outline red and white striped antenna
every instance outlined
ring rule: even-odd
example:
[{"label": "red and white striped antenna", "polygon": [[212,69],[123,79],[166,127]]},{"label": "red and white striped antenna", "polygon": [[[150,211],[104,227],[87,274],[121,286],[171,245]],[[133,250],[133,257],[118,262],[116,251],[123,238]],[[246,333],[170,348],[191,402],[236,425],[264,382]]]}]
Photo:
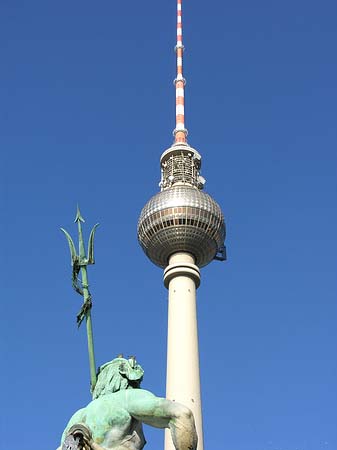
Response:
[{"label": "red and white striped antenna", "polygon": [[186,143],[187,131],[185,127],[184,100],[184,89],[186,82],[185,78],[183,76],[183,54],[184,48],[182,38],[182,0],[177,0],[177,43],[175,49],[177,57],[177,75],[174,81],[176,92],[176,127],[174,131],[175,143]]}]

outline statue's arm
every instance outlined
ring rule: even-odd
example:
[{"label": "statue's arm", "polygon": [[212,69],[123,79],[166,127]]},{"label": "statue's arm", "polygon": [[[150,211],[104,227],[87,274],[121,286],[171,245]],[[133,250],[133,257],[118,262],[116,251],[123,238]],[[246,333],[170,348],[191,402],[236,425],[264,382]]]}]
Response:
[{"label": "statue's arm", "polygon": [[152,393],[139,389],[128,391],[128,412],[136,419],[148,425],[159,428],[170,428],[172,439],[175,446],[176,450],[196,450],[197,446],[197,437],[193,414],[188,408],[178,403],[162,398],[156,397]]}]

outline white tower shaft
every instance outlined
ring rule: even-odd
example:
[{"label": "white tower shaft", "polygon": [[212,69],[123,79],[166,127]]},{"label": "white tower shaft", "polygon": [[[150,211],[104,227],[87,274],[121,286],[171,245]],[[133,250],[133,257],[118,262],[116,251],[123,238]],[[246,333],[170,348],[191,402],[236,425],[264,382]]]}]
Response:
[{"label": "white tower shaft", "polygon": [[[174,144],[162,154],[160,162],[161,166],[161,190],[147,202],[141,213],[138,224],[138,239],[148,258],[155,264],[164,268],[164,283],[168,291],[168,324],[166,397],[170,400],[178,402],[189,408],[194,416],[198,440],[197,450],[203,450],[202,410],[201,405],[196,301],[196,290],[200,283],[200,268],[215,260],[225,260],[225,225],[221,208],[212,197],[202,191],[205,181],[200,175],[201,157],[198,152],[187,144],[187,130],[185,126],[185,115],[184,100],[185,80],[183,74],[183,53],[182,0],[177,0],[177,37],[176,52],[177,74],[174,81],[176,94],[176,126],[174,130]],[[175,450],[170,434],[167,430],[165,436],[165,450]]]},{"label": "white tower shaft", "polygon": [[[166,397],[171,400],[176,401],[190,408],[194,415],[198,437],[198,450],[203,450],[202,414],[201,409],[200,382],[196,300],[196,290],[200,283],[200,269],[195,265],[193,256],[188,253],[177,253],[172,255],[164,272],[164,283],[168,290],[168,331],[167,354],[167,376]],[[165,450],[175,450],[169,430],[165,432]]]}]

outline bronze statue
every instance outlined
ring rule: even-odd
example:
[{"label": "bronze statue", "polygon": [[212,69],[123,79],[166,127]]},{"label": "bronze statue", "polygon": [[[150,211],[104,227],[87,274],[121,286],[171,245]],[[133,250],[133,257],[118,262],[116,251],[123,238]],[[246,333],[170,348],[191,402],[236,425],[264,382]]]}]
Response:
[{"label": "bronze statue", "polygon": [[139,388],[145,372],[133,357],[126,359],[120,356],[100,367],[96,384],[93,393],[93,399],[86,407],[79,410],[72,416],[63,434],[60,450],[142,450],[146,442],[143,433],[142,423],[158,428],[169,428],[176,450],[197,450],[197,436],[192,412],[186,407],[178,403],[156,396],[150,392]]}]

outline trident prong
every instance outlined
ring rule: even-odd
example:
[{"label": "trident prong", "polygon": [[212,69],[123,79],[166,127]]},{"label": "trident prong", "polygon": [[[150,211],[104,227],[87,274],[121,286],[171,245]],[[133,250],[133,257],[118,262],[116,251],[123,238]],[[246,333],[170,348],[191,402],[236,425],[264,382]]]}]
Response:
[{"label": "trident prong", "polygon": [[[99,224],[95,224],[90,233],[88,244],[88,252],[86,257],[82,229],[82,225],[85,221],[81,215],[78,205],[74,223],[78,223],[79,245],[79,251],[77,255],[74,243],[69,233],[63,228],[60,229],[65,235],[70,249],[72,270],[72,285],[75,291],[83,297],[83,304],[77,316],[77,323],[79,328],[85,317],[87,332],[90,371],[91,387],[91,391],[92,393],[96,383],[96,367],[94,353],[94,349],[92,325],[91,312],[92,304],[92,300],[89,288],[87,270],[87,266],[95,263],[94,256],[94,243],[95,231]],[[81,271],[81,280],[79,280],[79,274]]]}]

